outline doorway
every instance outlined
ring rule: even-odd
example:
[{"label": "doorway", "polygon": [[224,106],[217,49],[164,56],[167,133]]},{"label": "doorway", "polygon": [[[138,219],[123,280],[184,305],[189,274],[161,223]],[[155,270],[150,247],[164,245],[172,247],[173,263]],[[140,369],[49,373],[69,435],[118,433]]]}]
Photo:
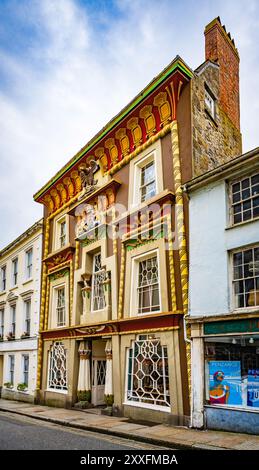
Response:
[{"label": "doorway", "polygon": [[105,404],[104,397],[105,382],[106,372],[106,359],[102,358],[97,358],[99,359],[92,359],[92,404],[95,406],[101,405]]}]

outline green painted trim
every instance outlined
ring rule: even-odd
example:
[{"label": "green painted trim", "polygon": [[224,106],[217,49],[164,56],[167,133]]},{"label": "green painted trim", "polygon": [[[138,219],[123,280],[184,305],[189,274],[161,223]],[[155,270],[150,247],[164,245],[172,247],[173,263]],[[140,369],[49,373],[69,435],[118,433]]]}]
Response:
[{"label": "green painted trim", "polygon": [[253,319],[235,320],[214,322],[204,323],[204,334],[209,335],[217,334],[236,333],[242,333],[259,332],[259,318],[257,319]]},{"label": "green painted trim", "polygon": [[49,275],[50,282],[51,281],[52,281],[63,277],[69,275],[69,270],[70,269],[66,268],[59,271],[58,271]]},{"label": "green painted trim", "polygon": [[166,71],[162,71],[155,80],[151,82],[133,101],[108,123],[101,133],[96,135],[86,146],[83,150],[69,161],[67,165],[60,170],[54,177],[33,196],[35,201],[45,192],[65,173],[86,153],[94,146],[114,127],[125,117],[159,85],[174,71],[178,68],[182,72],[189,78],[192,78],[193,74],[191,70],[178,58]]}]

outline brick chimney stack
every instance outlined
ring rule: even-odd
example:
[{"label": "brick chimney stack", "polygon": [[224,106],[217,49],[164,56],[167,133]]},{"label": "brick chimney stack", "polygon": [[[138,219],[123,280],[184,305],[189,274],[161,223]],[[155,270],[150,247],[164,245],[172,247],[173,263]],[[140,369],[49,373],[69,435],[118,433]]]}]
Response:
[{"label": "brick chimney stack", "polygon": [[219,104],[236,128],[240,131],[240,111],[239,88],[239,55],[233,39],[231,37],[230,33],[227,33],[224,25],[222,26],[219,16],[205,27],[205,59],[219,64]]}]

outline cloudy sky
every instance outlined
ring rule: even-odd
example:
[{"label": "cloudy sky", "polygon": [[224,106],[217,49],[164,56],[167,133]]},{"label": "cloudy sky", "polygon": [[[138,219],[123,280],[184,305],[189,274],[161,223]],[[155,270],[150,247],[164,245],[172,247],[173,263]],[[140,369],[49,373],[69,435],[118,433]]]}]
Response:
[{"label": "cloudy sky", "polygon": [[132,98],[178,54],[194,69],[204,60],[204,26],[218,14],[234,38],[241,57],[241,119],[244,152],[259,145],[259,0],[152,0],[0,0],[0,239],[0,249],[10,242],[36,220],[41,217],[42,207],[33,201],[32,195],[52,176],[115,114]]}]

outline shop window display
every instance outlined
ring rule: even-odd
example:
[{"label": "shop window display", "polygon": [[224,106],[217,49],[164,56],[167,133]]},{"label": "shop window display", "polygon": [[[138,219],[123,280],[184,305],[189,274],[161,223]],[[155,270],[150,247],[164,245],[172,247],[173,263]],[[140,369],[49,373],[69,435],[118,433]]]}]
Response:
[{"label": "shop window display", "polygon": [[245,336],[235,336],[208,338],[205,341],[205,370],[206,392],[206,403],[213,405],[235,406],[245,408],[255,408],[259,411],[259,335]]}]

